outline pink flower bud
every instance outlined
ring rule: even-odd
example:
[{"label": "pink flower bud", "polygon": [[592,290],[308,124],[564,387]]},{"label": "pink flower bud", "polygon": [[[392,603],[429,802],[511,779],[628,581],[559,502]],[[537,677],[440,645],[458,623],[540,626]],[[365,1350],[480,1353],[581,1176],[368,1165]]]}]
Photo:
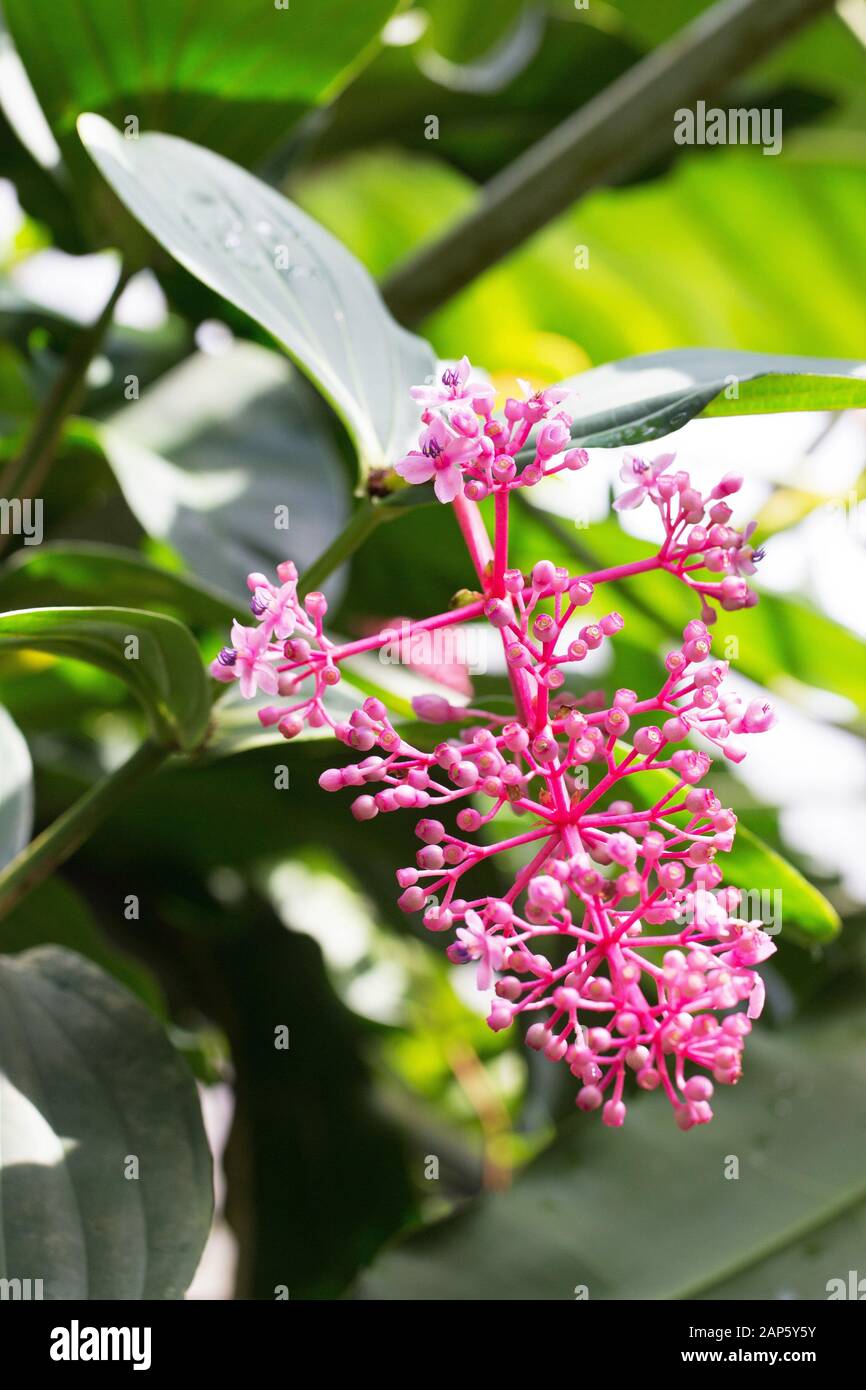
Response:
[{"label": "pink flower bud", "polygon": [[594,586],[589,580],[581,579],[574,582],[569,589],[569,596],[571,603],[578,607],[584,606],[590,602],[594,593]]},{"label": "pink flower bud", "polygon": [[542,560],[537,563],[533,568],[531,578],[533,588],[540,591],[550,587],[554,580],[556,573],[556,568],[550,561]]},{"label": "pink flower bud", "polygon": [[327,611],[328,607],[327,601],[323,593],[316,591],[312,591],[306,595],[303,601],[306,611],[312,616],[318,618],[324,617]]},{"label": "pink flower bud", "polygon": [[624,625],[624,621],[621,615],[615,611],[601,618],[598,625],[601,632],[606,636],[610,637],[621,631]]},{"label": "pink flower bud", "polygon": [[741,489],[743,482],[743,476],[733,473],[727,473],[712,490],[711,497],[721,499],[733,494]]},{"label": "pink flower bud", "polygon": [[410,886],[399,897],[397,901],[398,905],[403,912],[408,913],[420,911],[425,905],[427,896],[419,886]]},{"label": "pink flower bud", "polygon": [[425,722],[434,723],[442,723],[447,722],[454,716],[454,709],[448,700],[438,695],[432,694],[423,694],[412,698],[411,702],[414,713]]},{"label": "pink flower bud", "polygon": [[593,1111],[601,1106],[603,1099],[602,1093],[595,1085],[586,1085],[578,1093],[576,1099],[576,1104],[579,1109],[585,1112]]},{"label": "pink flower bud", "polygon": [[773,708],[769,703],[759,699],[754,699],[748,706],[742,716],[734,721],[731,726],[732,730],[737,733],[756,733],[763,732],[773,727],[777,721],[777,717]]},{"label": "pink flower bud", "polygon": [[589,462],[589,456],[586,450],[582,448],[578,448],[569,451],[565,454],[563,462],[568,469],[572,471],[577,471],[586,466]]},{"label": "pink flower bud", "polygon": [[606,1125],[612,1127],[621,1127],[624,1123],[626,1115],[626,1106],[620,1101],[609,1100],[605,1104],[602,1113],[602,1122]]},{"label": "pink flower bud", "polygon": [[649,756],[658,750],[662,742],[662,733],[656,726],[647,726],[635,731],[633,738],[633,747],[642,755]]},{"label": "pink flower bud", "polygon": [[570,432],[567,426],[562,421],[554,419],[546,422],[539,431],[536,443],[536,450],[538,458],[546,460],[561,452],[568,444],[570,437]]},{"label": "pink flower bud", "polygon": [[434,820],[425,820],[418,821],[416,828],[416,835],[429,844],[438,844],[445,838],[445,829],[441,822]]}]

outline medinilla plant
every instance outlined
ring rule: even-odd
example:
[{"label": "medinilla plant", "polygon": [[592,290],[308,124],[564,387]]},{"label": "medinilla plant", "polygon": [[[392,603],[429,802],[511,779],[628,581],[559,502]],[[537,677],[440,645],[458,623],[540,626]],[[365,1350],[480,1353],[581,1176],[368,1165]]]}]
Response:
[{"label": "medinilla plant", "polygon": [[[300,464],[286,499],[266,468],[209,505],[160,437],[158,409],[135,430],[125,411],[91,426],[132,511],[156,543],[164,542],[207,582],[85,545],[65,556],[27,557],[8,581],[21,600],[44,584],[67,589],[69,604],[13,606],[0,617],[0,650],[70,658],[121,678],[142,706],[149,725],[144,743],[32,840],[30,754],[8,716],[0,727],[10,791],[3,802],[0,910],[20,912],[71,854],[166,761],[187,766],[191,784],[240,739],[275,745],[333,744],[317,790],[339,840],[342,818],[411,817],[418,843],[412,861],[386,865],[400,909],[442,939],[446,959],[474,971],[479,990],[493,991],[487,1021],[493,1032],[520,1029],[529,1048],[572,1073],[576,1106],[618,1131],[642,1092],[657,1091],[684,1132],[711,1120],[713,1093],[749,1078],[744,1044],[765,998],[759,967],[777,948],[763,921],[746,912],[755,885],[783,890],[787,925],[810,944],[833,937],[839,920],[827,900],[733,813],[713,788],[714,763],[738,763],[777,716],[763,697],[744,700],[729,689],[727,660],[712,645],[719,613],[761,619],[753,577],[766,559],[752,520],[735,515],[742,479],[732,466],[704,492],[659,441],[692,419],[864,405],[866,386],[849,361],[702,350],[615,362],[538,390],[523,382],[500,392],[481,363],[438,360],[430,344],[395,321],[366,269],[335,237],[273,188],[222,155],[166,133],[122,133],[96,113],[77,123],[107,207],[110,188],[139,227],[122,233],[130,272],[149,255],[152,242],[281,346],[341,424],[337,438],[314,405],[300,404],[283,448]],[[0,1122],[3,1139],[1,1274],[44,1279],[46,1297],[178,1297],[190,1283],[212,1213],[210,1160],[191,1077],[146,982],[113,960],[55,945],[0,958]],[[330,628],[325,587],[349,559],[422,510],[451,512],[464,582],[433,611],[402,626],[397,641],[422,644],[431,681],[390,682],[388,665],[368,661],[396,642],[390,621],[348,640]],[[578,475],[597,464],[596,450],[616,450],[622,484],[612,510],[653,509],[657,541],[630,559],[605,559],[611,519],[567,546],[536,500],[553,474]],[[288,545],[261,518],[302,493],[302,471],[340,469],[352,457],[354,504],[330,531],[311,505]],[[434,679],[464,632],[484,628],[500,651],[508,692],[461,699]],[[602,688],[582,675],[584,663],[633,634],[645,668],[637,688]],[[204,630],[227,629],[220,647],[159,608],[194,612]],[[242,353],[225,375],[226,396],[241,389],[251,356]],[[759,641],[741,663],[746,676],[763,679]],[[514,541],[519,517],[532,517],[532,553]],[[246,575],[249,613],[232,613],[240,575]],[[281,363],[269,362],[268,390],[286,387]],[[387,573],[395,611],[408,575]],[[665,633],[664,676],[656,680],[658,632]],[[261,424],[256,391],[241,406]],[[255,496],[259,531],[243,508]]]}]

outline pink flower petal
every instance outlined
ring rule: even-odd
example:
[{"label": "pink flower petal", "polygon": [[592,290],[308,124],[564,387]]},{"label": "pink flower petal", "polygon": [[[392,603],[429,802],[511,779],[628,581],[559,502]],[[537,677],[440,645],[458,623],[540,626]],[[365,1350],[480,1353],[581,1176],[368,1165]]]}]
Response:
[{"label": "pink flower petal", "polygon": [[422,454],[411,454],[394,464],[395,471],[406,480],[413,484],[428,482],[435,472],[433,461]]},{"label": "pink flower petal", "polygon": [[633,488],[622,494],[613,503],[614,510],[621,511],[635,508],[642,503],[646,494],[646,488],[641,484]]},{"label": "pink flower petal", "polygon": [[451,465],[450,467],[437,471],[435,476],[434,489],[437,499],[443,503],[449,503],[453,501],[460,489],[462,478],[459,468],[455,465]]}]

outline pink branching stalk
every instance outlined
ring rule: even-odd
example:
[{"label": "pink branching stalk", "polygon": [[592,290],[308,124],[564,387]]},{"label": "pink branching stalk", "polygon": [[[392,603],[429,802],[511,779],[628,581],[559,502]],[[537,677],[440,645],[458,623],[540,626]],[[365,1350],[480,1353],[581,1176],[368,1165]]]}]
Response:
[{"label": "pink branching stalk", "polygon": [[[573,447],[561,389],[506,400],[503,420],[493,414],[493,392],[472,377],[466,358],[433,385],[412,389],[423,408],[419,449],[398,462],[395,471],[410,483],[433,482],[438,499],[453,507],[483,592],[464,606],[409,625],[417,633],[484,618],[501,637],[514,699],[512,715],[456,707],[437,694],[413,701],[419,719],[465,726],[426,753],[403,739],[380,699],[367,699],[344,723],[333,720],[324,700],[345,659],[386,645],[389,629],[358,641],[335,644],[322,631],[327,602],[320,592],[299,599],[292,562],[278,566],[276,585],[259,573],[249,577],[254,628],[237,624],[211,670],[220,681],[238,679],[245,697],[260,689],[287,702],[259,710],[260,720],[292,739],[306,725],[329,728],[360,760],[321,774],[324,791],[355,790],[351,813],[360,821],[402,810],[418,812],[416,863],[398,870],[399,906],[435,932],[453,932],[449,960],[475,964],[479,990],[494,988],[488,1023],[497,1032],[524,1016],[527,1045],[568,1066],[580,1084],[575,1102],[582,1111],[601,1109],[605,1124],[621,1126],[628,1072],[642,1090],[664,1090],[682,1130],[710,1120],[714,1085],[738,1081],[745,1037],[763,1005],[763,984],[754,967],[776,950],[760,923],[738,918],[739,890],[724,886],[716,857],[732,846],[737,819],[703,783],[713,759],[686,742],[695,733],[736,763],[744,756],[743,737],[771,728],[775,715],[762,700],[745,705],[723,687],[729,663],[712,659],[710,626],[717,612],[752,606],[758,599],[746,582],[762,555],[749,545],[752,528],[731,529],[729,498],[743,481],[729,473],[704,497],[666,453],[651,461],[627,455],[620,474],[627,488],[614,505],[623,510],[650,500],[660,515],[665,539],[654,557],[590,574],[574,574],[541,558],[528,575],[509,566],[509,495],[561,470],[584,468],[587,452]],[[664,571],[699,595],[701,616],[685,625],[682,644],[666,656],[667,676],[658,691],[640,698],[635,691],[571,693],[565,683],[589,654],[622,630],[623,618],[599,599],[602,585],[653,570]],[[511,885],[495,897],[473,891],[473,870],[497,859]],[[493,494],[496,530],[490,539],[476,503]],[[599,616],[580,620],[590,606]]]}]

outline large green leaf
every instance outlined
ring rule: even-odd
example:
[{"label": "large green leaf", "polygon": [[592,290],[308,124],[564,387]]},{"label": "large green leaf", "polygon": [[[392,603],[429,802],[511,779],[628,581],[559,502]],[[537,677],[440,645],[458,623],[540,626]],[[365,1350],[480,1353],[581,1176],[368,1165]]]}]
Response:
[{"label": "large green leaf", "polygon": [[33,650],[88,662],[110,672],[126,683],[147,712],[155,737],[162,743],[184,749],[195,748],[206,730],[210,705],[210,690],[196,645],[188,630],[174,619],[161,614],[114,607],[67,607],[13,611],[0,615],[0,650]]},{"label": "large green leaf", "polygon": [[[761,1029],[747,1043],[744,1078],[734,1091],[719,1087],[714,1122],[684,1135],[676,1128],[668,1105],[658,1094],[633,1101],[623,1130],[611,1130],[584,1117],[569,1122],[553,1147],[504,1196],[490,1197],[382,1256],[364,1281],[363,1293],[369,1299],[574,1300],[581,1285],[588,1287],[588,1311],[597,1299],[784,1298],[825,1299],[828,1281],[858,1266],[866,1225],[866,1183],[861,1159],[866,1136],[864,1039],[866,1024],[862,1011],[827,1024],[805,1026],[774,1038]],[[738,1179],[727,1179],[733,1157],[739,1163]]]},{"label": "large green leaf", "polygon": [[613,448],[641,443],[673,433],[693,418],[803,411],[838,410],[866,406],[866,364],[857,361],[812,358],[708,349],[681,349],[667,352],[647,354],[594,368],[565,382],[579,397],[582,413],[588,405],[592,413],[578,416],[571,431],[577,441],[586,446]]},{"label": "large green leaf", "polygon": [[134,402],[110,417],[99,429],[99,438],[132,511],[149,535],[169,542],[195,573],[226,594],[247,595],[245,579],[251,571],[270,570],[289,557],[305,570],[338,533],[348,511],[348,489],[333,422],[321,401],[281,355],[249,343],[236,343],[227,354],[215,357],[197,354],[166,375]]},{"label": "large green leaf", "polygon": [[27,743],[6,709],[0,706],[0,765],[2,769],[2,781],[0,785],[0,869],[10,862],[28,842],[31,834],[33,813],[33,768]]},{"label": "large green leaf", "polygon": [[45,1299],[179,1299],[192,1278],[208,1233],[212,1205],[211,1164],[193,1081],[152,1015],[125,989],[83,957],[62,948],[42,947],[15,957],[0,957],[0,1273],[8,1279],[43,1278]]},{"label": "large green leaf", "polygon": [[152,611],[164,611],[191,625],[221,628],[234,616],[234,607],[218,594],[180,574],[161,568],[134,551],[103,543],[57,542],[19,549],[0,570],[0,608],[7,609],[65,604],[77,606],[95,604],[108,597],[125,607],[141,605]]},{"label": "large green leaf", "polygon": [[128,0],[121,10],[109,0],[7,0],[4,7],[9,28],[44,112],[79,189],[94,181],[75,134],[75,117],[89,108],[121,124],[133,116],[142,130],[152,126],[187,134],[248,165],[279,143],[309,108],[333,95],[360,61],[394,8],[395,0],[372,0],[347,8],[342,0],[322,0],[280,8],[260,0],[215,0],[193,9],[168,0]]},{"label": "large green leaf", "polygon": [[381,466],[404,451],[417,427],[417,410],[407,388],[431,375],[434,363],[430,346],[401,328],[391,318],[366,270],[340,243],[292,203],[235,164],[189,142],[158,133],[127,141],[101,117],[90,114],[79,118],[80,135],[98,167],[129,209],[184,267],[271,332],[327,398],[345,424],[366,468]]}]

